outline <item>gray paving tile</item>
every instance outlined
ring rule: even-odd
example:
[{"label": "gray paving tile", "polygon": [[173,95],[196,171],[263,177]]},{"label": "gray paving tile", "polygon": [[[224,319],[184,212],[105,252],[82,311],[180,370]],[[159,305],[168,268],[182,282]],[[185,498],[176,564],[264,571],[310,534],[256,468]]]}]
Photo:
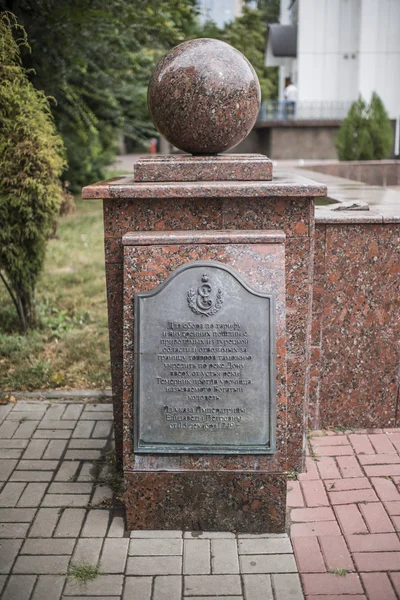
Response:
[{"label": "gray paving tile", "polygon": [[90,494],[92,491],[93,485],[92,483],[72,482],[53,482],[50,486],[48,490],[49,494]]},{"label": "gray paving tile", "polygon": [[100,485],[96,487],[94,494],[91,501],[92,506],[96,506],[106,501],[108,501],[112,499],[113,498],[113,494],[112,490],[108,487],[104,485]]},{"label": "gray paving tile", "polygon": [[121,600],[150,600],[151,596],[152,589],[152,585],[153,577],[125,577],[124,592]]},{"label": "gray paving tile", "polygon": [[20,498],[17,505],[19,507],[38,507],[46,491],[48,483],[28,483],[28,484]]},{"label": "gray paving tile", "polygon": [[238,545],[240,554],[277,554],[292,553],[292,547],[289,538],[267,538],[265,539],[243,539],[239,540]]},{"label": "gray paving tile", "polygon": [[32,526],[29,532],[29,537],[36,537],[43,538],[52,537],[53,534],[58,521],[60,517],[59,510],[54,508],[40,508],[36,516]]},{"label": "gray paving tile", "polygon": [[5,439],[1,440],[0,441],[0,449],[6,449],[10,448],[17,449],[25,449],[30,441],[27,439],[9,439],[3,440]]},{"label": "gray paving tile", "polygon": [[[243,575],[244,591],[244,600],[274,600],[271,582],[271,576],[266,574],[256,574],[252,575]],[[290,600],[290,596],[289,596],[284,600]]]},{"label": "gray paving tile", "polygon": [[77,481],[82,482],[93,482],[94,480],[94,472],[93,463],[91,462],[84,462],[82,465]]},{"label": "gray paving tile", "polygon": [[184,538],[187,539],[235,539],[235,534],[228,532],[198,532],[192,531],[194,532],[184,532]]},{"label": "gray paving tile", "polygon": [[36,471],[43,470],[52,471],[56,469],[58,465],[58,461],[50,460],[20,460],[17,466],[17,470],[31,470]]},{"label": "gray paving tile", "polygon": [[112,416],[113,407],[113,403],[89,403],[85,405],[85,413],[90,412],[104,412],[106,411],[111,413]]},{"label": "gray paving tile", "polygon": [[25,538],[29,527],[29,523],[0,523],[0,538],[10,538],[14,539],[21,538]]},{"label": "gray paving tile", "polygon": [[92,438],[108,438],[111,432],[112,426],[112,421],[97,421],[94,429],[92,434]]},{"label": "gray paving tile", "polygon": [[72,430],[61,430],[41,429],[37,429],[33,435],[33,439],[52,439],[50,440],[59,439],[69,439],[72,434]]},{"label": "gray paving tile", "polygon": [[72,438],[81,438],[85,439],[90,438],[93,429],[95,425],[95,421],[87,421],[85,422],[79,421],[72,435]]},{"label": "gray paving tile", "polygon": [[275,591],[275,596],[276,600],[304,600],[299,575],[295,574],[276,574],[272,575],[273,583]]},{"label": "gray paving tile", "polygon": [[183,574],[211,574],[211,555],[210,540],[206,539],[184,539],[183,564]]},{"label": "gray paving tile", "polygon": [[32,508],[0,508],[0,522],[31,522],[33,518],[36,511]]},{"label": "gray paving tile", "polygon": [[241,596],[242,593],[240,579],[240,575],[189,575],[184,577],[184,592],[185,596],[207,596],[214,595],[216,596],[237,595]]},{"label": "gray paving tile", "polygon": [[21,539],[2,539],[0,542],[0,574],[9,574],[12,566],[21,546],[22,546],[23,540]]},{"label": "gray paving tile", "polygon": [[35,581],[36,577],[32,575],[12,575],[9,580],[2,596],[2,600],[28,600],[31,594]]},{"label": "gray paving tile", "polygon": [[153,600],[181,600],[182,584],[182,576],[173,575],[171,576],[159,576],[155,577],[154,583]]},{"label": "gray paving tile", "polygon": [[8,480],[8,479],[16,466],[18,461],[16,460],[6,460],[0,462],[0,481],[4,481]]},{"label": "gray paving tile", "polygon": [[69,482],[73,480],[79,468],[79,462],[69,461],[62,461],[54,479],[56,481]]},{"label": "gray paving tile", "polygon": [[52,405],[48,405],[47,410],[45,414],[45,416],[43,420],[50,421],[57,421],[61,419],[67,408],[67,404],[65,403],[56,403]]},{"label": "gray paving tile", "polygon": [[48,440],[38,439],[32,439],[29,443],[23,455],[22,459],[41,459],[47,446],[49,442]]},{"label": "gray paving tile", "polygon": [[182,538],[182,531],[178,530],[139,530],[135,531],[130,531],[130,538],[155,538],[159,539],[164,538]]},{"label": "gray paving tile", "polygon": [[14,421],[18,421],[19,423],[29,421],[40,421],[43,417],[45,413],[45,409],[38,409],[37,406],[35,410],[13,411],[8,415],[6,422]]},{"label": "gray paving tile", "polygon": [[104,542],[100,563],[100,568],[103,573],[123,573],[124,571],[128,553],[129,539],[125,538],[120,539],[116,538],[107,538]]},{"label": "gray paving tile", "polygon": [[63,511],[56,529],[54,535],[56,537],[78,537],[86,514],[86,510],[77,508],[78,509],[66,509]]},{"label": "gray paving tile", "polygon": [[67,572],[68,564],[71,556],[62,555],[64,556],[55,555],[37,556],[20,555],[17,559],[13,569],[13,573],[18,574],[52,574],[59,575]]},{"label": "gray paving tile", "polygon": [[62,590],[64,583],[64,578],[57,575],[40,575],[36,584],[35,588],[34,593],[31,600],[59,600],[61,596]]},{"label": "gray paving tile", "polygon": [[107,536],[109,537],[120,538],[124,536],[125,526],[124,518],[119,516],[114,516],[111,523]]},{"label": "gray paving tile", "polygon": [[58,539],[52,538],[32,539],[26,539],[20,551],[20,554],[33,555],[68,555],[72,554],[76,540],[68,539]]},{"label": "gray paving tile", "polygon": [[65,456],[65,460],[84,460],[88,461],[88,460],[92,461],[97,460],[101,457],[101,450],[87,450],[81,449],[79,450],[67,450]]},{"label": "gray paving tile", "polygon": [[81,416],[82,421],[83,420],[112,420],[112,413],[109,411],[102,412],[98,411],[85,412],[85,410]]},{"label": "gray paving tile", "polygon": [[1,405],[0,408],[0,423],[3,421],[12,409],[12,404],[8,403],[10,404]]},{"label": "gray paving tile", "polygon": [[107,443],[107,439],[85,439],[75,438],[77,439],[72,438],[69,442],[68,447],[70,449],[101,449],[105,447]]},{"label": "gray paving tile", "polygon": [[241,555],[240,559],[241,573],[284,573],[297,572],[296,564],[293,555],[283,554],[281,555]]},{"label": "gray paving tile", "polygon": [[142,556],[178,555],[182,555],[182,539],[170,539],[130,539],[129,555]]},{"label": "gray paving tile", "polygon": [[68,429],[73,430],[76,425],[76,421],[68,420],[48,420],[43,419],[38,426],[38,429],[59,430]]},{"label": "gray paving tile", "polygon": [[[18,426],[14,434],[13,439],[19,438],[20,439],[27,439],[31,438],[40,422],[38,421],[27,421],[20,424],[17,422],[13,422],[18,425]],[[8,423],[3,423],[4,426]]]},{"label": "gray paving tile", "polygon": [[213,539],[211,542],[212,566],[212,574],[234,574],[239,573],[239,565],[237,548],[237,544],[236,540],[226,539]]},{"label": "gray paving tile", "polygon": [[57,460],[61,458],[64,451],[69,440],[52,440],[50,441],[46,450],[43,456],[44,459],[55,459]]},{"label": "gray paving tile", "polygon": [[77,542],[75,550],[72,559],[72,563],[75,564],[84,563],[88,564],[97,565],[98,564],[103,543],[103,538],[80,538]]},{"label": "gray paving tile", "polygon": [[14,434],[19,427],[20,425],[18,421],[9,421],[8,419],[2,423],[0,427],[0,437],[1,439],[5,439],[12,438]]},{"label": "gray paving tile", "polygon": [[63,414],[62,419],[67,420],[75,420],[79,419],[83,409],[83,405],[81,404],[73,403],[75,404],[70,403],[72,404],[68,404]]},{"label": "gray paving tile", "polygon": [[90,495],[86,494],[47,494],[44,498],[42,502],[42,507],[86,507],[88,504],[90,499]]},{"label": "gray paving tile", "polygon": [[134,556],[128,558],[126,572],[129,575],[168,575],[181,574],[182,566],[182,558],[179,556]]},{"label": "gray paving tile", "polygon": [[15,470],[11,475],[9,481],[14,481],[37,482],[48,482],[52,479],[53,475],[53,471],[19,471]]},{"label": "gray paving tile", "polygon": [[108,527],[110,514],[108,510],[94,509],[89,511],[86,519],[84,527],[82,533],[82,537],[105,537]]},{"label": "gray paving tile", "polygon": [[2,448],[4,449],[0,449],[0,458],[1,460],[14,459],[19,459],[24,451],[23,449],[11,448],[5,449],[7,448]]},{"label": "gray paving tile", "polygon": [[65,596],[103,596],[107,595],[116,596],[121,596],[123,584],[123,575],[99,575],[96,579],[85,584],[77,584],[72,581],[68,581],[64,593]]},{"label": "gray paving tile", "polygon": [[7,482],[0,494],[0,507],[15,507],[20,497],[26,486],[26,483],[22,482]]}]

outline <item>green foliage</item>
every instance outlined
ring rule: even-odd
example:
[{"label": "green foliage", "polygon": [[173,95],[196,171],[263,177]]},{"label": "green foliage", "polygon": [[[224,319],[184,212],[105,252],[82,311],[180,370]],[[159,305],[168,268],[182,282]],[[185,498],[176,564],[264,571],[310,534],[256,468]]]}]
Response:
[{"label": "green foliage", "polygon": [[63,177],[70,182],[70,189],[77,191],[80,186],[104,177],[103,167],[113,161],[119,136],[123,134],[139,144],[155,134],[147,110],[146,94],[148,79],[157,60],[161,54],[187,37],[196,17],[195,0],[93,0],[0,0],[0,7],[14,11],[20,23],[26,28],[33,53],[22,56],[25,66],[32,69],[31,78],[34,85],[56,100],[53,111],[57,127],[65,142],[69,167]]},{"label": "green foliage", "polygon": [[228,43],[243,53],[253,66],[256,72],[260,82],[261,91],[263,100],[276,97],[278,81],[277,69],[273,67],[265,67],[264,64],[267,30],[267,26],[263,20],[263,15],[260,11],[244,6],[242,15],[226,25],[223,29],[219,29],[212,21],[205,24],[202,37],[206,37],[219,39]]},{"label": "green foliage", "polygon": [[72,564],[69,568],[67,575],[67,578],[78,583],[85,583],[94,580],[100,574],[100,570],[98,565],[83,563],[78,564]]},{"label": "green foliage", "polygon": [[358,160],[366,160],[383,159],[387,157],[391,149],[393,142],[393,135],[390,120],[381,100],[376,93],[373,93],[369,107],[361,97],[353,103],[346,118],[343,122],[338,134],[336,145],[339,159],[347,161]]},{"label": "green foliage", "polygon": [[[0,221],[0,270],[1,278],[12,298],[19,316],[21,327],[25,331],[35,323],[34,293],[36,284],[44,262],[47,241],[52,231],[63,197],[62,187],[58,178],[65,165],[62,138],[57,134],[50,110],[49,102],[44,93],[35,89],[28,79],[20,59],[20,46],[27,43],[24,31],[9,14],[0,15]],[[22,36],[19,42],[15,41],[14,34]]]}]

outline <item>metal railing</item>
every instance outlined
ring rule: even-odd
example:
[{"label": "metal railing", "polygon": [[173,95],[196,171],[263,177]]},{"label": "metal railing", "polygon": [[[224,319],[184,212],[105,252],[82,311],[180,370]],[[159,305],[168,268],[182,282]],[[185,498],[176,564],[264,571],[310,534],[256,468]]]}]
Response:
[{"label": "metal railing", "polygon": [[257,120],[258,122],[271,121],[293,121],[316,120],[342,120],[346,117],[352,102],[294,102],[267,100],[262,103]]}]

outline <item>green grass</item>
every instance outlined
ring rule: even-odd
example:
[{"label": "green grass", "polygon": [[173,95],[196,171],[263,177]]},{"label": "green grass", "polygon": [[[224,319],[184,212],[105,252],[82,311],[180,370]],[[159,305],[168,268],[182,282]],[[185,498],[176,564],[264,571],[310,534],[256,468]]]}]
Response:
[{"label": "green grass", "polygon": [[104,262],[102,209],[101,201],[95,201],[76,199],[77,209],[75,213],[61,218],[56,237],[49,241],[44,271],[37,287],[37,302],[40,325],[25,336],[19,334],[18,323],[14,308],[4,287],[0,285],[0,385],[4,391],[58,388],[102,388],[110,386],[109,354]]},{"label": "green grass", "polygon": [[100,571],[98,566],[84,563],[79,564],[71,565],[68,571],[67,578],[71,580],[81,583],[85,583],[93,580],[99,575]]},{"label": "green grass", "polygon": [[330,570],[329,573],[337,575],[342,577],[346,576],[349,572],[348,570],[339,568],[335,568]]}]

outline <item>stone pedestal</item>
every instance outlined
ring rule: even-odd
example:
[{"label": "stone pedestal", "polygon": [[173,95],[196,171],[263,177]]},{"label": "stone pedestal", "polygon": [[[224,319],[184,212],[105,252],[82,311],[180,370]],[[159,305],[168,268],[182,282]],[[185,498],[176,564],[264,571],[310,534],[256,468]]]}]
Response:
[{"label": "stone pedestal", "polygon": [[[200,181],[136,182],[132,175],[85,187],[83,198],[103,198],[104,209],[105,244],[116,446],[118,460],[123,460],[127,491],[126,502],[128,526],[132,528],[230,529],[259,532],[284,530],[286,472],[291,469],[302,471],[304,464],[304,427],[308,393],[313,265],[314,197],[326,195],[326,188],[303,178],[276,177],[271,181],[217,181]],[[191,261],[212,259],[231,265],[256,289],[267,291],[274,289],[280,299],[277,363],[277,452],[272,455],[170,455],[132,454],[132,420],[133,360],[132,345],[133,293],[155,289],[178,266]]]}]

